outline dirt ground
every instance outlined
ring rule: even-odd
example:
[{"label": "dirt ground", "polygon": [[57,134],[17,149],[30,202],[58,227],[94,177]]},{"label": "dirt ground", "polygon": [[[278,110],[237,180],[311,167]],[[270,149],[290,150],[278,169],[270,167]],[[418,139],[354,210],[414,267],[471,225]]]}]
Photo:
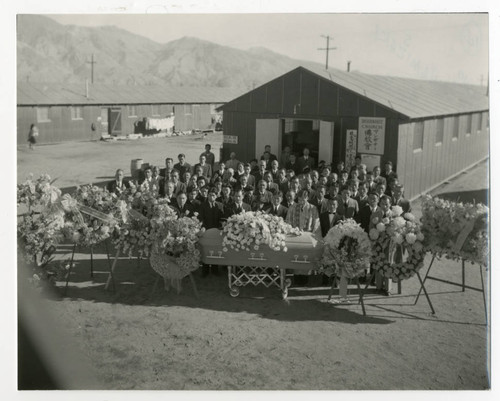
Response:
[{"label": "dirt ground", "polygon": [[[238,299],[230,297],[227,285],[227,274],[202,278],[198,271],[194,275],[199,294],[196,299],[189,279],[184,280],[182,293],[165,292],[160,284],[153,292],[157,278],[147,262],[120,258],[115,277],[116,292],[104,290],[108,266],[104,249],[100,247],[94,253],[94,277],[90,278],[90,259],[87,249],[77,250],[77,263],[66,295],[59,294],[39,301],[53,313],[54,318],[88,362],[96,379],[96,387],[108,389],[161,390],[382,390],[386,389],[455,390],[488,390],[488,336],[485,320],[482,293],[429,279],[426,285],[436,314],[432,314],[425,297],[421,296],[416,306],[413,301],[420,287],[417,277],[404,281],[402,294],[386,297],[369,290],[364,297],[367,316],[363,316],[356,287],[350,286],[351,305],[334,305],[327,302],[329,288],[320,286],[313,278],[310,286],[290,289],[288,299],[284,302],[277,288],[244,287]],[[191,162],[203,151],[206,141],[191,137],[143,140],[134,142],[65,144],[37,147],[33,153],[24,148],[18,149],[18,181],[22,181],[30,171],[49,172],[61,188],[109,179],[117,167],[123,167],[129,173],[130,159],[141,157],[147,162],[162,164],[167,155],[175,156],[182,150]],[[452,197],[486,199],[488,163],[483,163],[433,192]],[[444,259],[434,262],[431,275],[461,283],[461,264]],[[478,266],[466,263],[466,285],[474,287],[482,287]],[[58,248],[58,260],[70,257],[70,244]],[[218,134],[208,140],[217,154],[221,139]],[[418,202],[414,202],[414,210],[419,214]],[[427,256],[425,270],[431,260]]]}]

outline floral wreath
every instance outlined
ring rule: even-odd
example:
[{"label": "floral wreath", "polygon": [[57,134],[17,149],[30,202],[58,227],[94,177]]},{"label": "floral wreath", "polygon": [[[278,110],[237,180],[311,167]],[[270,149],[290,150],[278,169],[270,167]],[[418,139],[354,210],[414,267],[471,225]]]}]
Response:
[{"label": "floral wreath", "polygon": [[457,260],[461,259],[487,266],[489,258],[489,240],[488,236],[489,212],[488,207],[480,203],[458,203],[427,195],[422,202],[422,230],[425,235],[425,241],[424,246],[426,250],[438,256],[444,256],[449,259]]},{"label": "floral wreath", "polygon": [[335,275],[349,278],[353,278],[364,274],[365,269],[369,268],[371,253],[371,243],[367,233],[352,219],[346,219],[330,229],[324,239],[325,244],[322,258],[320,262],[320,271],[324,272],[327,276]]},{"label": "floral wreath", "polygon": [[[413,277],[423,266],[426,252],[422,243],[424,235],[419,224],[413,214],[409,213],[402,215],[403,209],[399,206],[393,206],[386,217],[382,219],[374,218],[372,223],[376,226],[370,230],[369,235],[373,242],[372,253],[372,267],[376,270],[383,276],[396,282]],[[404,260],[405,251],[407,253],[406,260]]]}]

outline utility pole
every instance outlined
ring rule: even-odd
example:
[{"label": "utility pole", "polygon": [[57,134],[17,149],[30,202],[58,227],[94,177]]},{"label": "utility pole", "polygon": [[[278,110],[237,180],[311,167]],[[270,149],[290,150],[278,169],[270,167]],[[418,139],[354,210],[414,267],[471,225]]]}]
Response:
[{"label": "utility pole", "polygon": [[87,61],[88,64],[91,64],[91,82],[93,85],[94,81],[94,64],[98,63],[95,61],[94,60],[94,55],[92,52],[91,58],[91,62]]},{"label": "utility pole", "polygon": [[329,43],[330,37],[329,35],[325,36],[326,35],[320,35],[325,38],[326,38],[327,42],[326,43],[326,48],[318,48],[318,50],[326,50],[326,65],[325,69],[328,70],[328,62],[329,50],[335,50],[338,48],[334,47],[329,47]]}]

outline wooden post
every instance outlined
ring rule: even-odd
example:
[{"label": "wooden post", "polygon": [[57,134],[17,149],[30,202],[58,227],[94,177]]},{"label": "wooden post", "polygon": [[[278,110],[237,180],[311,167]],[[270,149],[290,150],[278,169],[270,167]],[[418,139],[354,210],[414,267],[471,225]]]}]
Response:
[{"label": "wooden post", "polygon": [[66,274],[66,283],[64,293],[65,296],[67,293],[67,288],[68,288],[70,272],[71,272],[73,266],[74,256],[77,244],[75,243],[73,248],[72,255],[69,268]]},{"label": "wooden post", "polygon": [[196,298],[199,298],[199,294],[198,293],[196,284],[193,276],[192,273],[189,273],[189,276],[191,283],[193,287],[193,291],[195,295]]},{"label": "wooden post", "polygon": [[359,299],[358,303],[361,303],[363,314],[363,316],[366,316],[366,312],[363,299],[363,291],[360,285],[359,281],[359,277],[356,277],[356,283],[358,290],[359,295]]},{"label": "wooden post", "polygon": [[347,297],[347,286],[348,282],[347,277],[346,278],[343,274],[340,279],[339,288],[339,295],[341,299],[346,299]]},{"label": "wooden post", "polygon": [[109,239],[105,241],[105,247],[107,255],[108,267],[109,273],[112,279],[113,291],[116,291],[114,279],[113,275],[111,262],[109,253],[108,242]]},{"label": "wooden post", "polygon": [[465,292],[465,262],[463,258],[462,261],[462,292]]},{"label": "wooden post", "polygon": [[[424,284],[428,276],[434,261],[436,256],[436,254],[433,254],[429,267],[424,278],[423,282]],[[421,286],[414,302],[414,306],[417,303],[423,287]]]},{"label": "wooden post", "polygon": [[90,276],[93,277],[93,245],[91,245],[90,248],[91,261],[90,266]]},{"label": "wooden post", "polygon": [[481,279],[482,288],[483,300],[485,312],[486,325],[488,325],[488,310],[486,298],[486,294],[485,289],[483,276],[482,269],[482,265],[479,265],[479,267]]},{"label": "wooden post", "polygon": [[420,276],[419,272],[417,272],[417,276],[419,280],[421,285],[421,289],[423,289],[425,295],[427,299],[427,300],[432,312],[432,314],[435,314],[435,311],[433,307],[432,303],[428,294],[425,288],[424,283],[422,280],[421,276]]},{"label": "wooden post", "polygon": [[106,283],[105,286],[105,290],[107,290],[109,286],[109,285],[113,280],[113,286],[114,284],[113,275],[118,259],[120,253],[120,249],[117,249],[117,250],[113,264],[111,268],[111,270]]}]

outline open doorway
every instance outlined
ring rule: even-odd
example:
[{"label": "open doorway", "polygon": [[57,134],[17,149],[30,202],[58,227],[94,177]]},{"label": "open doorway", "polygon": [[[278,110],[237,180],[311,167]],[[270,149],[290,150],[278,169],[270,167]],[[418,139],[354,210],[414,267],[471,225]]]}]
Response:
[{"label": "open doorway", "polygon": [[282,125],[283,129],[282,136],[282,148],[289,146],[292,152],[296,154],[299,158],[303,153],[303,149],[307,147],[310,151],[310,155],[317,161],[319,161],[319,133],[320,124],[319,120],[306,120],[284,119]]}]

